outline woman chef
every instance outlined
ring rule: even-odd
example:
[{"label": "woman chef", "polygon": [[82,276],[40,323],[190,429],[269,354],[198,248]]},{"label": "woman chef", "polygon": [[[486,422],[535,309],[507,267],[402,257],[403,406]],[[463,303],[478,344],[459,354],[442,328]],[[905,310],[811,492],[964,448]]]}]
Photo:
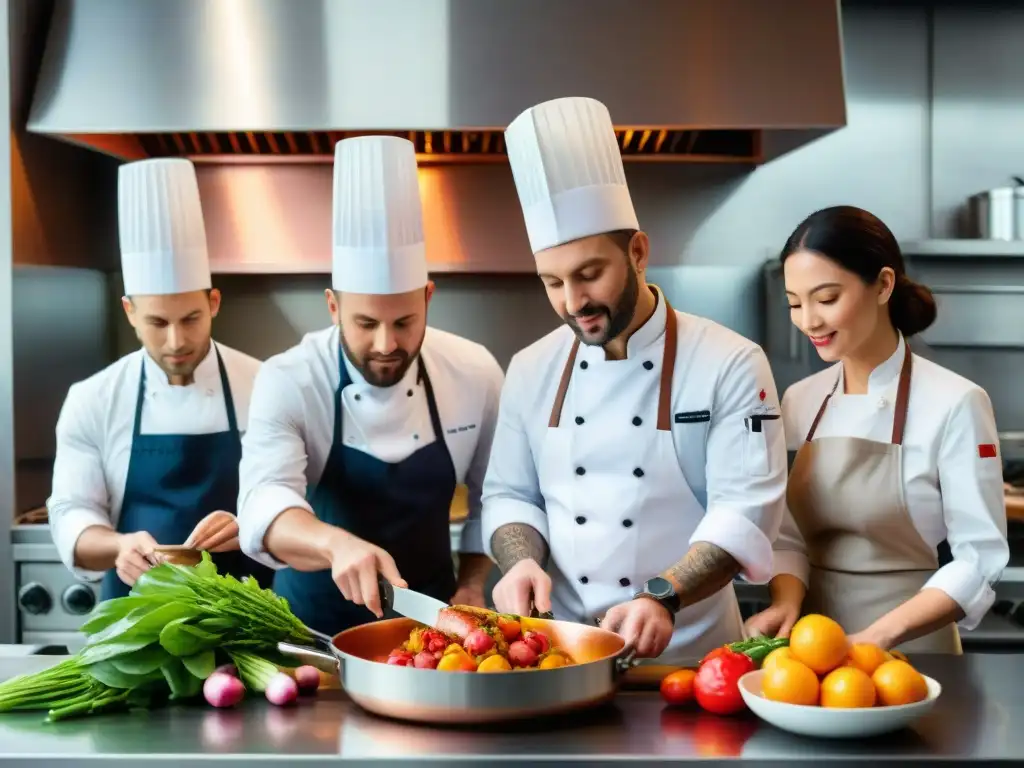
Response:
[{"label": "woman chef", "polygon": [[[382,615],[377,586],[377,574],[442,600],[483,606],[483,587],[492,564],[482,553],[479,523],[479,490],[487,462],[503,375],[495,358],[479,344],[426,326],[427,307],[433,288],[428,278],[414,145],[403,138],[376,136],[343,140],[336,145],[334,173],[333,290],[326,291],[333,324],[329,329],[309,334],[297,346],[265,362],[256,381],[241,470],[240,535],[243,550],[278,569],[273,588],[308,626],[332,634]],[[462,534],[458,580],[453,567],[449,515],[456,484],[462,482],[469,487],[470,514]]]},{"label": "woman chef", "polygon": [[[790,474],[787,497],[790,512],[777,541],[772,607],[748,620],[749,630],[787,633],[800,612],[825,614],[837,620],[855,641],[914,651],[960,653],[956,621],[970,630],[994,603],[993,585],[1008,562],[1002,473],[994,415],[986,392],[967,379],[912,353],[908,339],[933,323],[937,310],[929,289],[908,279],[897,242],[886,226],[870,213],[853,207],[834,207],[810,215],[789,238],[781,255],[793,323],[809,337],[822,359],[836,364],[789,387],[782,404],[786,435],[796,455]],[[946,540],[953,560],[940,568],[936,547]]]},{"label": "woman chef", "polygon": [[119,220],[125,311],[143,347],[70,388],[57,424],[52,493],[47,503],[51,533],[65,565],[85,581],[103,577],[101,599],[125,596],[138,577],[159,561],[155,546],[188,544],[213,551],[219,570],[240,577],[253,574],[269,586],[269,570],[239,553],[234,511],[238,492],[238,468],[251,388],[260,362],[211,340],[211,323],[220,306],[220,293],[211,287],[204,224],[194,167],[184,159],[158,159],[126,164],[119,169]]},{"label": "woman chef", "polygon": [[[782,516],[786,471],[785,448],[772,376],[765,356],[756,344],[708,320],[675,311],[644,276],[650,245],[634,213],[610,116],[603,104],[588,98],[564,98],[540,104],[519,115],[506,130],[506,145],[538,271],[552,305],[566,324],[516,355],[509,367],[484,495],[484,540],[505,574],[493,592],[497,609],[519,613],[552,608],[556,618],[591,623],[596,619],[634,644],[638,655],[680,661],[742,637],[742,625],[732,580],[738,574],[763,583],[771,576],[771,544]],[[552,576],[544,573],[549,555]]]}]

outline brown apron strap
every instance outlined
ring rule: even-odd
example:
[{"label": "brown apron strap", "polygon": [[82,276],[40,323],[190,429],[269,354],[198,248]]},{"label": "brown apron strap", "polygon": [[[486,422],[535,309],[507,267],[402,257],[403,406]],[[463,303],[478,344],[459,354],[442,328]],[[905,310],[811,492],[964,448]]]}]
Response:
[{"label": "brown apron strap", "polygon": [[579,338],[575,338],[568,357],[566,361],[551,412],[549,420],[549,428],[557,428],[559,425],[560,417],[573,368],[580,344]]},{"label": "brown apron strap", "polygon": [[[660,384],[657,430],[671,431],[671,400],[673,377],[677,348],[677,319],[673,310],[666,298],[662,295],[666,309],[666,323]],[[549,419],[549,428],[559,427],[561,413],[580,344],[579,338],[575,338],[568,357],[564,366]]]},{"label": "brown apron strap", "polygon": [[[894,414],[892,437],[892,444],[901,445],[906,422],[909,396],[910,377],[912,364],[912,355],[909,344],[904,339],[905,349],[905,355],[899,378]],[[823,401],[813,421],[806,438],[806,443],[811,441],[828,404],[838,387],[839,380],[838,378],[833,388]]]},{"label": "brown apron strap", "polygon": [[677,349],[677,319],[674,311],[664,296],[666,308],[666,323],[660,383],[657,429],[661,431],[671,431],[671,402],[673,378]]}]

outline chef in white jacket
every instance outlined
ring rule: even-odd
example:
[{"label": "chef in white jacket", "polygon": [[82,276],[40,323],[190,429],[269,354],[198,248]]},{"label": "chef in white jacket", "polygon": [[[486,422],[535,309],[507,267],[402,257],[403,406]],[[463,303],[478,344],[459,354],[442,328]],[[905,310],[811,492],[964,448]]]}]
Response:
[{"label": "chef in white jacket", "polygon": [[202,210],[194,167],[184,159],[156,159],[126,164],[119,169],[119,223],[125,312],[143,347],[70,388],[57,423],[52,493],[47,502],[51,533],[64,564],[83,580],[103,580],[101,599],[124,596],[138,577],[159,561],[155,546],[188,544],[213,551],[219,569],[240,578],[251,574],[269,585],[270,570],[240,554],[234,515],[238,489],[238,469],[251,389],[259,361],[211,340],[211,327],[222,297],[212,288]]},{"label": "chef in white jacket", "polygon": [[519,115],[506,130],[506,145],[538,272],[552,305],[566,324],[515,355],[507,372],[491,461],[484,489],[483,535],[489,552],[505,573],[493,592],[497,609],[518,613],[552,610],[556,618],[601,625],[621,633],[642,656],[682,661],[742,636],[742,623],[732,581],[736,574],[759,584],[771,578],[773,540],[781,518],[787,460],[775,388],[767,359],[759,346],[714,322],[671,309],[664,294],[644,280],[650,244],[634,213],[610,116],[603,104],[588,98],[564,98],[540,104]]},{"label": "chef in white jacket", "polygon": [[[428,277],[414,145],[405,139],[375,135],[344,140],[336,144],[333,209],[333,290],[325,291],[332,327],[306,335],[297,346],[265,362],[256,381],[241,471],[240,522],[242,550],[278,569],[273,587],[307,625],[330,635],[383,615],[377,585],[378,572],[394,584],[406,585],[444,601],[484,605],[484,583],[492,566],[480,542],[479,496],[496,420],[503,373],[495,358],[481,345],[425,325],[433,284]],[[453,569],[449,520],[451,503],[458,482],[469,486],[469,516],[462,531],[458,579]]]},{"label": "chef in white jacket", "polygon": [[[781,253],[793,322],[832,366],[793,385],[784,394],[782,412],[790,449],[797,452],[789,477],[788,512],[777,540],[771,607],[748,620],[749,630],[786,635],[801,612],[821,612],[837,620],[856,641],[909,651],[961,653],[957,624],[973,629],[995,601],[993,587],[1008,562],[1007,526],[998,436],[990,399],[980,386],[912,352],[910,337],[928,328],[937,316],[931,291],[907,277],[898,243],[884,223],[866,211],[842,205],[815,212],[797,227]],[[948,546],[949,562],[940,566],[939,547]]]}]

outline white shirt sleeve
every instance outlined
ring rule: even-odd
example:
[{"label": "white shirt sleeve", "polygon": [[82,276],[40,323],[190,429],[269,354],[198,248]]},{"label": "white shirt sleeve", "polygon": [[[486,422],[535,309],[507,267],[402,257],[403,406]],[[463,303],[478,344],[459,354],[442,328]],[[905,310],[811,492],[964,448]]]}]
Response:
[{"label": "white shirt sleeve", "polygon": [[996,599],[992,585],[1000,578],[1009,560],[1005,503],[1001,461],[995,457],[983,458],[980,446],[992,446],[998,454],[998,435],[991,403],[984,390],[974,387],[950,413],[939,450],[938,472],[947,537],[953,560],[938,570],[924,586],[944,591],[964,610],[965,618],[959,623],[967,630],[975,628]]},{"label": "white shirt sleeve", "polygon": [[267,552],[264,546],[265,534],[275,519],[289,508],[302,508],[313,514],[312,506],[305,500],[307,456],[304,434],[304,416],[300,390],[296,383],[271,365],[263,364],[254,382],[248,417],[248,428],[242,440],[243,452],[240,467],[240,490],[238,506],[239,539],[242,552],[273,568],[279,569],[287,566]]},{"label": "white shirt sleeve", "polygon": [[82,390],[81,385],[72,385],[61,410],[56,429],[56,445],[51,494],[46,503],[51,534],[61,559],[76,578],[85,581],[100,581],[105,572],[88,571],[75,566],[75,547],[80,536],[89,527],[98,526],[113,529],[108,492],[103,464],[101,408],[104,401]]},{"label": "white shirt sleeve", "polygon": [[[773,553],[774,559],[772,577],[783,573],[791,575],[801,580],[806,587],[809,583],[809,563],[807,555],[806,543],[788,507],[784,502],[784,509],[778,534],[773,543]],[[806,431],[798,426],[796,417],[799,412],[800,402],[795,407],[792,401],[792,387],[784,393],[782,400],[782,410],[787,452],[798,450],[805,441]]]},{"label": "white shirt sleeve", "polygon": [[482,526],[482,492],[496,429],[504,373],[495,359],[488,358],[485,383],[486,388],[485,403],[481,418],[478,442],[466,476],[466,484],[468,491],[468,515],[461,532],[459,552],[466,554],[485,554]]},{"label": "white shirt sleeve", "polygon": [[[761,422],[761,431],[755,431],[751,416],[757,406],[766,406],[770,414],[780,416],[778,396],[767,358],[759,347],[746,349],[727,364],[718,382],[718,396],[713,406],[707,442],[707,511],[689,543],[707,542],[722,548],[740,562],[742,578],[752,583],[765,583],[771,578],[773,569],[772,545],[781,523],[787,479],[786,443],[781,418]],[[766,394],[762,402],[759,396],[761,390]]]},{"label": "white shirt sleeve", "polygon": [[529,441],[519,395],[528,380],[514,359],[510,365],[502,391],[497,422],[490,460],[482,487],[482,539],[485,553],[494,558],[491,542],[494,532],[506,524],[518,523],[533,526],[548,542],[549,530],[533,454]]}]

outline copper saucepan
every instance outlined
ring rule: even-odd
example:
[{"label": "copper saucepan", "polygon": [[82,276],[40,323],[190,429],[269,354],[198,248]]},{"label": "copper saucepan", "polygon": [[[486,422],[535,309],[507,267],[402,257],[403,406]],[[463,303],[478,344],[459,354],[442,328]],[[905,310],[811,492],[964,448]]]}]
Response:
[{"label": "copper saucepan", "polygon": [[342,688],[361,707],[376,714],[397,719],[429,723],[465,724],[507,721],[561,713],[597,706],[613,698],[625,672],[636,663],[622,636],[600,628],[577,623],[526,617],[521,619],[522,630],[538,630],[548,635],[554,645],[566,651],[575,663],[561,668],[485,673],[439,671],[384,664],[389,653],[408,639],[411,630],[424,625],[402,616],[366,624],[339,633],[334,638],[322,637],[326,650],[281,643],[278,650],[329,673],[336,673]]}]

